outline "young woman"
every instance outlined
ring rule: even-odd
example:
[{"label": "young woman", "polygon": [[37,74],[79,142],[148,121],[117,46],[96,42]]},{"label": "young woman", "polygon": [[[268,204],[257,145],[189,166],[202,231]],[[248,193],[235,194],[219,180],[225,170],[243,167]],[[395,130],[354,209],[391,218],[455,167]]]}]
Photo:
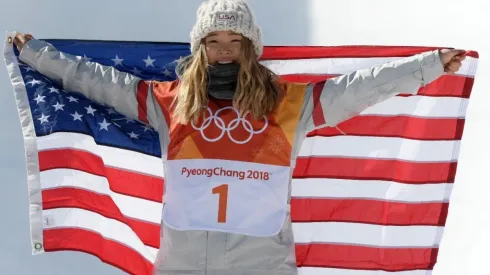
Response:
[{"label": "young woman", "polygon": [[[248,275],[297,274],[294,242],[289,211],[292,172],[300,147],[307,133],[316,128],[335,125],[356,115],[366,108],[401,93],[416,94],[419,88],[439,78],[444,72],[453,73],[458,70],[464,57],[464,51],[456,50],[433,51],[334,78],[322,83],[301,84],[284,82],[258,62],[263,50],[260,31],[247,4],[242,0],[209,0],[200,6],[197,13],[197,21],[191,33],[191,54],[177,68],[179,79],[171,82],[145,81],[117,70],[58,51],[51,45],[24,34],[17,35],[14,42],[20,51],[21,60],[48,77],[62,84],[66,91],[79,91],[92,100],[114,107],[118,112],[153,126],[159,132],[166,185],[162,218],[161,246],[155,264],[155,274],[169,274]],[[282,150],[277,150],[277,144],[282,145]]]}]

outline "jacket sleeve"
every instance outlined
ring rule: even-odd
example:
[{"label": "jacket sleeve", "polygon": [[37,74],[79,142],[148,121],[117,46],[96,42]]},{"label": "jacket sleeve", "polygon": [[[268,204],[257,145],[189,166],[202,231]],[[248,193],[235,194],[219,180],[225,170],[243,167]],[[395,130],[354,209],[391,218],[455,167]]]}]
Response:
[{"label": "jacket sleeve", "polygon": [[110,66],[105,66],[95,62],[85,61],[80,57],[58,51],[53,45],[41,40],[32,39],[25,44],[20,54],[19,59],[50,79],[62,86],[62,88],[68,92],[77,92],[81,93],[88,98],[98,103],[112,107],[120,113],[130,118],[135,119],[150,125],[158,130],[158,123],[162,121],[158,116],[162,113],[157,104],[153,96],[150,83],[146,82],[135,76],[118,70]]},{"label": "jacket sleeve", "polygon": [[333,127],[342,122],[357,115],[367,108],[401,93],[416,95],[419,89],[437,79],[445,72],[438,51],[436,50],[400,59],[381,65],[357,71],[330,79],[323,83],[313,83],[309,85],[305,95],[302,122],[307,132],[327,126]]}]

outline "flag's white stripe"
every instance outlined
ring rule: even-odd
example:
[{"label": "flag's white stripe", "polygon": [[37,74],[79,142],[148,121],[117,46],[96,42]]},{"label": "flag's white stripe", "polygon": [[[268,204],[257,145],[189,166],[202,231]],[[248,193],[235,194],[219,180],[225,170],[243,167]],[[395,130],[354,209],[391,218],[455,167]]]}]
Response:
[{"label": "flag's white stripe", "polygon": [[406,271],[392,272],[377,270],[364,270],[342,269],[329,268],[315,267],[299,267],[298,270],[298,275],[431,275],[433,271],[427,270],[416,270]]},{"label": "flag's white stripe", "polygon": [[424,141],[400,138],[396,137],[369,137],[347,136],[341,136],[327,137],[318,136],[305,139],[300,149],[299,156],[304,157],[310,156],[331,157],[356,158],[393,159],[410,161],[431,162],[450,162],[456,160],[460,144],[459,140],[439,141]]},{"label": "flag's white stripe", "polygon": [[99,194],[110,196],[121,212],[124,216],[153,223],[159,225],[160,223],[162,204],[160,203],[121,194],[115,193],[109,188],[109,184],[106,178],[81,171],[69,169],[54,169],[41,172],[41,181],[42,191],[47,190],[65,187],[82,189]]},{"label": "flag's white stripe", "polygon": [[[150,256],[150,259],[152,259],[152,264],[156,260],[158,252],[159,249],[155,248],[145,245],[145,247],[148,252]],[[397,275],[399,274],[395,274],[393,275]],[[403,275],[405,275],[404,273]]]},{"label": "flag's white stripe", "polygon": [[131,248],[153,263],[155,259],[156,249],[145,245],[142,242],[132,230],[125,224],[118,221],[106,218],[96,213],[76,208],[61,208],[57,209],[43,210],[44,224],[44,230],[67,228],[83,229],[101,234],[104,238],[112,240]]},{"label": "flag's white stripe", "polygon": [[293,223],[294,238],[296,243],[314,243],[345,244],[378,247],[396,247],[401,248],[430,247],[430,248],[439,246],[444,227],[432,226],[384,226],[368,224],[333,222],[322,222],[314,223]]},{"label": "flag's white stripe", "polygon": [[[345,74],[353,72],[357,70],[379,65],[399,59],[400,57],[379,58],[375,57],[373,58],[322,58],[300,59],[276,60],[264,60],[260,62],[268,67],[274,72],[281,75],[292,74]],[[462,66],[458,72],[459,75],[474,77],[478,60],[477,58],[471,57],[467,57],[463,62]]]},{"label": "flag's white stripe", "polygon": [[105,165],[122,169],[155,176],[159,177],[163,177],[163,165],[160,158],[155,157],[129,150],[96,144],[93,137],[84,134],[74,133],[63,133],[59,132],[37,138],[37,142],[38,150],[41,151],[53,149],[75,149],[85,151],[99,156],[102,158]]},{"label": "flag's white stripe", "polygon": [[364,115],[393,116],[404,115],[412,117],[437,118],[465,118],[468,103],[468,99],[455,97],[440,97],[418,96],[412,96],[408,97],[393,97],[370,107],[369,107],[359,114]]},{"label": "flag's white stripe", "polygon": [[332,179],[321,179],[312,178],[308,179],[293,179],[292,184],[292,196],[299,198],[337,198],[342,199],[346,198],[353,199],[355,198],[398,202],[407,203],[442,202],[448,202],[454,185],[450,184],[407,184],[390,181],[370,180],[354,180]]}]

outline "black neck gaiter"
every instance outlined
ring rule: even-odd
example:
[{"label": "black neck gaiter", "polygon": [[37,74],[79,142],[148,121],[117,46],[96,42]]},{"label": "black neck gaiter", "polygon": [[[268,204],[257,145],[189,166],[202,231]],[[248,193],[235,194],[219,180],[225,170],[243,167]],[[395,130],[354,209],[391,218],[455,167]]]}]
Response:
[{"label": "black neck gaiter", "polygon": [[236,63],[231,63],[229,64],[224,64],[208,65],[208,94],[213,97],[217,99],[232,100],[234,96],[236,89],[238,80],[238,76],[240,65]]}]

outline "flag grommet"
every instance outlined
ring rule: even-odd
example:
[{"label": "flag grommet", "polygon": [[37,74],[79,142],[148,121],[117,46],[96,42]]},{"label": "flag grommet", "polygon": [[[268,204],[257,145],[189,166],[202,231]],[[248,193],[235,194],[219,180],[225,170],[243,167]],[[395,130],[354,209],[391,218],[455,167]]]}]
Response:
[{"label": "flag grommet", "polygon": [[12,37],[9,36],[8,39],[8,43],[11,44],[12,44],[13,40]]},{"label": "flag grommet", "polygon": [[42,245],[41,243],[35,243],[34,248],[37,250],[41,250],[43,246]]}]

